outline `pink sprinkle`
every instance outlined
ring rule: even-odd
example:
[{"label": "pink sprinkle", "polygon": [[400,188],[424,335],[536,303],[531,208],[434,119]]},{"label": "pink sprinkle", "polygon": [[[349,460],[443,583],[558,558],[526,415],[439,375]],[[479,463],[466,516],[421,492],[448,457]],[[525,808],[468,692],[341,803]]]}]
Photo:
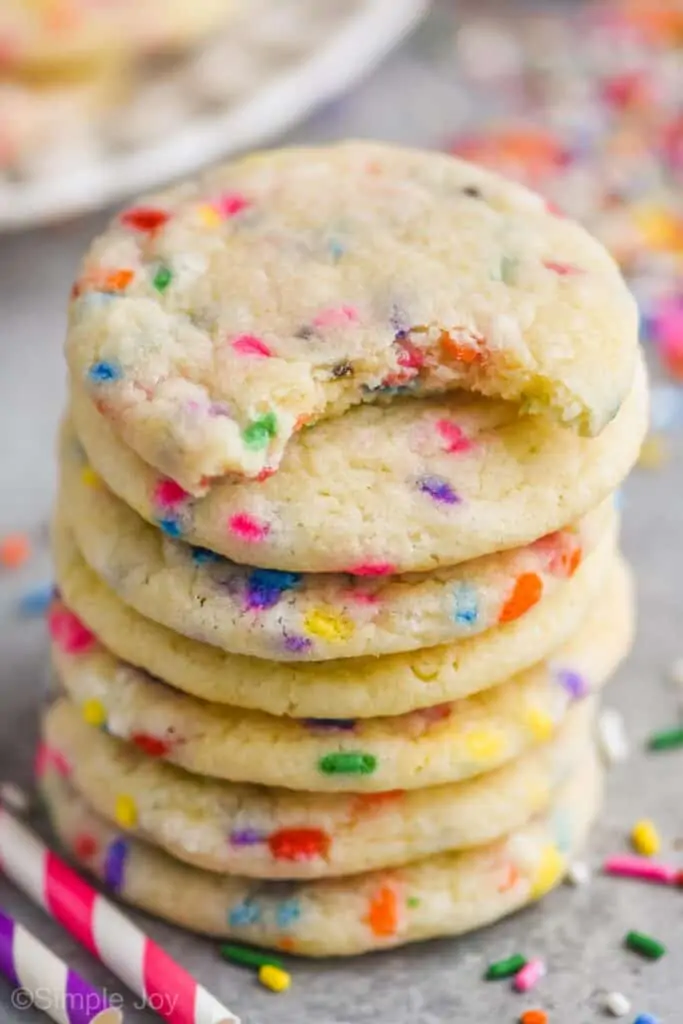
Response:
[{"label": "pink sprinkle", "polygon": [[71,769],[65,757],[58,751],[41,742],[38,748],[34,764],[34,770],[36,778],[41,779],[50,767],[54,767],[57,772],[64,777],[68,777],[71,771]]},{"label": "pink sprinkle", "polygon": [[544,963],[541,959],[537,958],[529,961],[515,976],[513,984],[516,991],[524,993],[532,989],[546,973],[546,968]]},{"label": "pink sprinkle", "polygon": [[581,274],[585,271],[575,265],[568,263],[557,261],[544,261],[543,265],[548,269],[561,276],[572,276]]},{"label": "pink sprinkle", "polygon": [[48,626],[50,634],[55,642],[65,653],[76,654],[85,652],[97,642],[95,635],[67,608],[57,605],[51,609],[48,615]]},{"label": "pink sprinkle", "polygon": [[232,342],[233,349],[240,354],[249,356],[268,357],[272,357],[272,352],[266,344],[256,336],[246,334],[238,337]]},{"label": "pink sprinkle", "polygon": [[156,505],[162,508],[167,508],[172,507],[186,500],[189,496],[188,492],[183,489],[178,483],[168,478],[158,481],[154,489],[153,496],[153,500]]},{"label": "pink sprinkle", "polygon": [[409,369],[418,370],[422,369],[425,364],[425,353],[411,342],[405,339],[401,339],[398,343],[399,351],[398,360],[398,364],[402,367]]},{"label": "pink sprinkle", "polygon": [[680,352],[683,348],[683,303],[679,300],[668,300],[663,302],[657,312],[656,325],[658,338],[665,349]]},{"label": "pink sprinkle", "polygon": [[235,216],[252,205],[251,201],[246,198],[243,194],[234,192],[228,192],[219,197],[213,205],[220,214],[227,218]]},{"label": "pink sprinkle", "polygon": [[232,516],[229,520],[229,529],[247,543],[254,543],[262,541],[268,534],[270,530],[270,526],[266,523],[261,522],[256,518],[245,513],[240,513]]},{"label": "pink sprinkle", "polygon": [[345,596],[359,605],[372,606],[376,605],[380,603],[380,599],[376,593],[363,589],[351,588],[345,592]]},{"label": "pink sprinkle", "polygon": [[670,865],[654,862],[647,858],[643,858],[632,855],[618,855],[607,859],[604,863],[603,869],[606,874],[623,877],[627,877],[667,884],[672,884],[676,882],[678,874],[678,870]]},{"label": "pink sprinkle", "polygon": [[460,427],[451,420],[442,419],[436,422],[437,429],[445,443],[444,447],[446,452],[451,453],[457,453],[469,451],[472,447],[472,443],[466,436]]},{"label": "pink sprinkle", "polygon": [[344,571],[352,575],[364,577],[370,577],[390,575],[396,573],[396,566],[391,563],[384,563],[380,562],[376,563],[370,562],[366,562],[350,568]]},{"label": "pink sprinkle", "polygon": [[42,779],[45,774],[49,764],[49,752],[45,743],[40,742],[37,749],[34,761],[34,775],[37,780]]},{"label": "pink sprinkle", "polygon": [[313,320],[313,325],[317,327],[342,327],[359,321],[359,314],[355,307],[344,305],[343,306],[322,310]]}]

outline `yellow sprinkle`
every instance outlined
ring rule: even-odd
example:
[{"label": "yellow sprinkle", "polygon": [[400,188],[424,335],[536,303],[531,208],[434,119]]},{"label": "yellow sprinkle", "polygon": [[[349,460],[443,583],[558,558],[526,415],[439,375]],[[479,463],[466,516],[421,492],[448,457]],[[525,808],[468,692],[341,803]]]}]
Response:
[{"label": "yellow sprinkle", "polygon": [[655,855],[659,852],[661,845],[660,837],[652,821],[645,819],[641,819],[634,824],[631,834],[631,840],[634,847],[637,852],[644,856],[651,856]]},{"label": "yellow sprinkle", "polygon": [[272,991],[279,993],[288,990],[291,984],[291,976],[285,971],[275,966],[266,964],[260,967],[258,976],[261,983]]},{"label": "yellow sprinkle", "polygon": [[428,682],[432,681],[438,676],[439,672],[440,663],[435,664],[433,656],[429,657],[422,657],[412,663],[410,667],[413,674],[419,679],[424,682]]},{"label": "yellow sprinkle", "polygon": [[531,891],[531,899],[537,899],[541,897],[556,885],[565,872],[565,861],[556,846],[548,845],[543,850],[539,864],[532,882]]},{"label": "yellow sprinkle", "polygon": [[81,471],[81,481],[85,486],[96,489],[101,487],[101,478],[90,465],[85,465]]},{"label": "yellow sprinkle", "polygon": [[87,724],[97,728],[101,727],[105,724],[107,716],[105,708],[100,701],[93,699],[88,699],[83,704],[81,710],[83,719]]},{"label": "yellow sprinkle", "polygon": [[669,452],[665,441],[659,434],[650,434],[645,439],[641,447],[638,462],[638,466],[645,469],[656,470],[666,464],[669,458]]},{"label": "yellow sprinkle", "polygon": [[208,204],[203,204],[198,207],[198,215],[204,227],[211,228],[217,228],[222,222],[222,217],[215,208]]},{"label": "yellow sprinkle", "polygon": [[682,233],[679,221],[665,208],[654,205],[641,206],[635,213],[635,220],[642,235],[649,245],[660,250],[677,250],[681,244]]},{"label": "yellow sprinkle", "polygon": [[500,756],[504,746],[504,741],[500,735],[490,731],[482,730],[470,732],[466,737],[466,741],[467,749],[470,755],[477,760],[492,760]]},{"label": "yellow sprinkle", "polygon": [[120,795],[116,798],[115,807],[115,819],[118,825],[123,828],[128,829],[134,828],[137,824],[138,818],[136,805],[132,798],[126,795]]},{"label": "yellow sprinkle", "polygon": [[531,708],[525,716],[525,722],[535,738],[538,742],[544,742],[550,739],[553,735],[555,731],[555,724],[551,716],[547,713],[535,708]]},{"label": "yellow sprinkle", "polygon": [[348,639],[354,634],[355,626],[351,619],[342,614],[336,614],[321,608],[308,612],[304,621],[305,630],[309,633],[329,642],[340,642]]}]

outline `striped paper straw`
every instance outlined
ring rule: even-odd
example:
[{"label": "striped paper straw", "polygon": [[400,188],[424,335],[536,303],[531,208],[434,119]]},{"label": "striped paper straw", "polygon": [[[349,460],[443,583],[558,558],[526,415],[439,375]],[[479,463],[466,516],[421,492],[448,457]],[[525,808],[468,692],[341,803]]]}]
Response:
[{"label": "striped paper straw", "polygon": [[[0,970],[9,980],[16,990],[25,990],[34,1005],[60,1024],[121,1024],[122,1016],[119,1010],[110,1006],[102,993],[90,985],[21,925],[0,909]],[[24,1008],[23,1003],[16,1008]]]},{"label": "striped paper straw", "polygon": [[0,867],[12,881],[65,928],[124,983],[170,1024],[240,1024],[239,1019],[220,1003],[186,971],[114,906],[42,843],[40,839],[4,809],[0,808]]}]

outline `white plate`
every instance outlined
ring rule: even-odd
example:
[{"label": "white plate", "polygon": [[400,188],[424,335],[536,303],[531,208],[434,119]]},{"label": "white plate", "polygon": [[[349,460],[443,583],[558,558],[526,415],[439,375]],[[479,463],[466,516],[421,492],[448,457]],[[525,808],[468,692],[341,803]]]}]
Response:
[{"label": "white plate", "polygon": [[[46,152],[26,166],[20,180],[0,180],[0,231],[23,228],[89,211],[186,174],[227,154],[261,145],[292,126],[319,105],[341,94],[387,53],[420,20],[430,0],[259,0],[248,0],[249,16],[199,51],[176,62],[175,66],[158,70],[140,86],[130,108],[116,118],[118,137],[105,119],[88,127],[87,145],[62,144],[61,150]],[[162,130],[159,138],[140,140],[145,122]],[[132,138],[121,138],[121,129],[133,127]]]}]

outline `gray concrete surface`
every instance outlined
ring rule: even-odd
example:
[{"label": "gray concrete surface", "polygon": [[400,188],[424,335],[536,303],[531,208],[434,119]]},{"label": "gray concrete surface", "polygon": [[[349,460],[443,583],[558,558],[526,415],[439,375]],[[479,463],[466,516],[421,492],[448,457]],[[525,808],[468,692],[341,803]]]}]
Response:
[{"label": "gray concrete surface", "polygon": [[[261,989],[251,975],[220,961],[213,945],[145,919],[142,923],[249,1024],[508,1024],[530,1005],[545,1007],[551,1024],[590,1024],[604,1019],[599,994],[607,988],[625,992],[636,1010],[655,1013],[663,1024],[683,1022],[683,892],[597,877],[585,890],[563,888],[537,907],[471,937],[343,962],[308,963],[292,961],[294,984],[289,994],[277,997]],[[44,535],[54,483],[53,439],[65,388],[60,350],[64,303],[78,255],[104,218],[100,217],[0,241],[0,534],[13,528],[31,531],[38,553],[26,570],[0,577],[0,778],[28,782],[45,666],[45,633],[41,621],[20,620],[15,612],[18,599],[31,585],[50,580]],[[670,858],[683,861],[683,805],[680,799],[683,753],[644,755],[643,740],[651,730],[678,720],[681,698],[664,678],[667,666],[683,651],[680,580],[683,576],[682,476],[683,440],[671,437],[672,459],[661,471],[638,471],[625,489],[624,546],[637,571],[641,617],[636,650],[608,692],[608,702],[623,710],[635,751],[631,759],[612,773],[605,813],[590,845],[589,858],[596,866],[605,853],[624,848],[626,833],[635,818],[646,814],[658,821]],[[423,34],[392,59],[345,103],[314,119],[297,134],[298,138],[369,134],[427,142],[443,134],[444,107],[437,102],[401,121],[394,106],[397,82],[408,92],[426,90],[445,100],[450,94],[448,83],[435,83],[419,57]],[[28,925],[90,979],[126,996],[126,1022],[137,1024],[156,1019],[135,1009],[133,997],[0,876],[0,904]],[[487,961],[520,950],[545,957],[549,974],[531,998],[514,995],[506,983],[484,984],[480,977]],[[657,963],[644,962],[621,948],[624,932],[633,927],[654,933],[669,946],[669,954]],[[0,978],[0,1023],[33,1024],[45,1019],[39,1012],[11,1008],[9,987]],[[450,106],[450,128],[458,113]]]}]

